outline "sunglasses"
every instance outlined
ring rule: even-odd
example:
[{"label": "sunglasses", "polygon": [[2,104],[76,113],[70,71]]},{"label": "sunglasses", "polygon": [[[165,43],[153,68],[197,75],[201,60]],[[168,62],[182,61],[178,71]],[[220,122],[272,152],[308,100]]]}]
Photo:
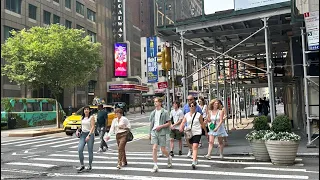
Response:
[{"label": "sunglasses", "polygon": [[187,99],[188,101],[192,101],[192,99]]},{"label": "sunglasses", "polygon": [[190,107],[196,107],[192,104],[190,105],[188,106]]}]

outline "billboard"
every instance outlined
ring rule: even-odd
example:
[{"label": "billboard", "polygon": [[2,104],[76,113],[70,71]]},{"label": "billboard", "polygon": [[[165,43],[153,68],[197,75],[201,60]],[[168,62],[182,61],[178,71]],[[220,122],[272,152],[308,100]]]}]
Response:
[{"label": "billboard", "polygon": [[128,73],[127,68],[127,44],[125,43],[115,43],[114,46],[114,58],[115,73],[115,77],[127,77]]},{"label": "billboard", "polygon": [[147,45],[146,49],[147,57],[147,75],[148,83],[154,83],[158,82],[158,72],[157,55],[157,38],[155,37],[148,37],[147,40]]},{"label": "billboard", "polygon": [[290,2],[290,0],[234,0],[234,10],[240,10],[253,8],[263,6],[275,4],[280,3],[286,2]]},{"label": "billboard", "polygon": [[319,50],[319,11],[314,11],[316,12],[310,12],[304,13],[305,23],[307,35],[308,41],[308,49],[311,50]]}]

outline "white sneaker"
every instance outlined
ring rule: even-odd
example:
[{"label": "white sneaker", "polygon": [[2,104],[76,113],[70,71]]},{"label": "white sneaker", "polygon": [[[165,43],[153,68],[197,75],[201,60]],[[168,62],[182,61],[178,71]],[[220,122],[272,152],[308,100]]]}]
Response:
[{"label": "white sneaker", "polygon": [[193,151],[189,150],[187,156],[188,157],[192,158],[192,152]]},{"label": "white sneaker", "polygon": [[211,156],[209,155],[204,155],[205,158],[209,160],[211,160]]},{"label": "white sneaker", "polygon": [[171,168],[172,166],[172,156],[169,155],[168,160],[168,168]]},{"label": "white sneaker", "polygon": [[101,149],[100,147],[98,150],[98,153],[102,153],[103,151],[102,147]]},{"label": "white sneaker", "polygon": [[158,172],[158,166],[156,165],[154,165],[153,169],[150,171],[153,173]]},{"label": "white sneaker", "polygon": [[220,159],[223,159],[224,158],[223,154],[220,154]]}]

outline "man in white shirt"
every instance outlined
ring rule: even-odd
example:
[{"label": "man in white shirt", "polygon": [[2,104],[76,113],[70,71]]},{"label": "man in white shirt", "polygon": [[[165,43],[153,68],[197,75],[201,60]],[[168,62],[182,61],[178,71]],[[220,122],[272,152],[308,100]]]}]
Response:
[{"label": "man in white shirt", "polygon": [[180,102],[176,101],[173,104],[173,110],[171,110],[170,114],[171,124],[170,141],[170,154],[173,158],[174,154],[173,152],[174,146],[174,141],[175,139],[178,140],[179,144],[179,155],[182,155],[182,139],[183,133],[180,132],[179,129],[181,123],[183,119],[184,115],[181,109],[180,108]]}]

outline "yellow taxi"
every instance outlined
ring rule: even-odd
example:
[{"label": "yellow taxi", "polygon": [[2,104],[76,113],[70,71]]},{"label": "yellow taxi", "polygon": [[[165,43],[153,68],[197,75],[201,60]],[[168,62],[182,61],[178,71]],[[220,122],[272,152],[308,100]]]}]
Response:
[{"label": "yellow taxi", "polygon": [[[64,121],[63,124],[63,126],[64,130],[67,135],[71,135],[76,132],[77,128],[80,128],[81,126],[81,116],[84,107],[81,107],[76,113],[72,113],[72,115],[67,117]],[[114,112],[114,106],[108,105],[103,105],[104,110],[108,112],[108,119],[106,123],[106,128],[108,132],[110,128],[112,121],[116,116]],[[98,106],[92,105],[91,107],[90,105],[90,110],[95,117],[95,121],[97,122],[97,118],[96,118],[98,110]],[[97,129],[95,133],[97,136]]]}]

